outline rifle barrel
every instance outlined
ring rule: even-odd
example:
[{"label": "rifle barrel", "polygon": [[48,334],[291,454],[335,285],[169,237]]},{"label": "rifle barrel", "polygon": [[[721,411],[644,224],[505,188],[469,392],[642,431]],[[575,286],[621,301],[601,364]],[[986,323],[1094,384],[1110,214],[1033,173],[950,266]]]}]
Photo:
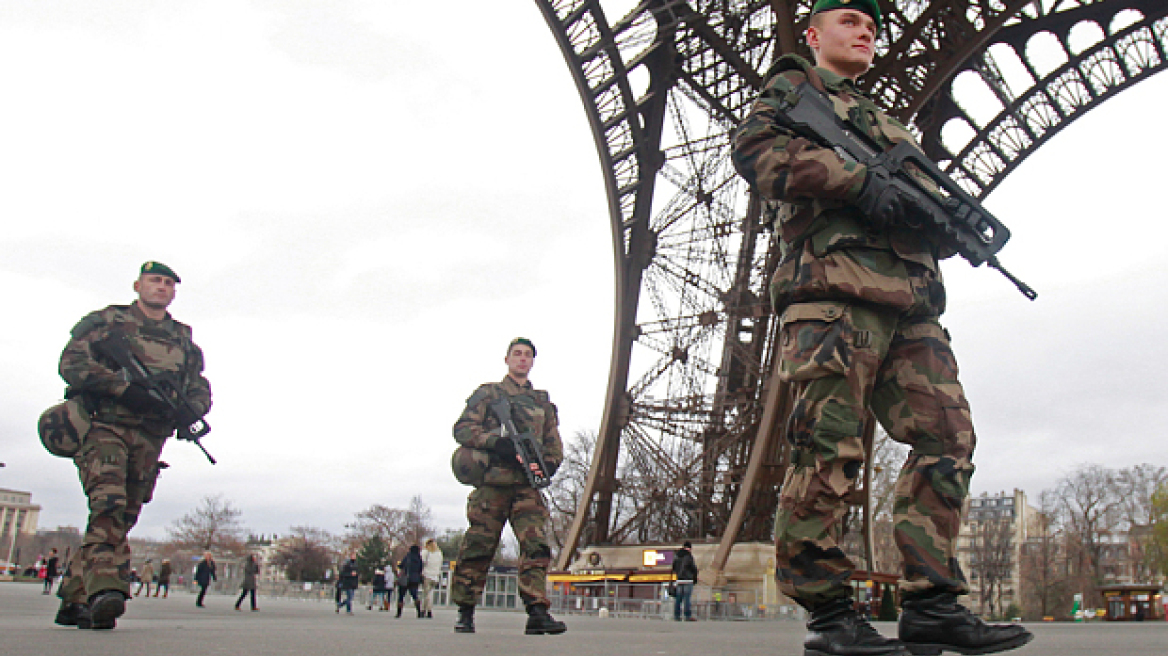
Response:
[{"label": "rifle barrel", "polygon": [[1019,291],[1027,298],[1032,301],[1036,300],[1038,293],[1003,267],[995,256],[990,258],[987,261],[988,266],[997,270],[1016,286]]}]

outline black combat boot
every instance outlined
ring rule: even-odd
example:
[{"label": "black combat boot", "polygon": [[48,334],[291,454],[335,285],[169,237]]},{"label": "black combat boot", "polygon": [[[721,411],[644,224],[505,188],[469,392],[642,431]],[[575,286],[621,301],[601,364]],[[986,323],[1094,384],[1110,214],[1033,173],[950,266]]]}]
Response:
[{"label": "black combat boot", "polygon": [[397,612],[395,618],[401,618],[402,616],[403,606],[403,602],[399,601],[397,605]]},{"label": "black combat boot", "polygon": [[83,603],[70,603],[63,600],[60,606],[55,619],[55,623],[64,626],[77,626],[78,628],[87,629],[91,628],[91,620],[88,606]]},{"label": "black combat boot", "polygon": [[899,636],[914,655],[935,656],[947,650],[969,655],[988,654],[1012,649],[1025,645],[1033,639],[1033,635],[1020,625],[988,625],[963,606],[957,603],[953,593],[939,593],[925,596],[905,598],[899,624]]},{"label": "black combat boot", "polygon": [[126,596],[122,592],[114,590],[104,590],[94,595],[89,598],[89,609],[92,624],[91,628],[95,630],[116,628],[116,619],[124,613]]},{"label": "black combat boot", "polygon": [[808,633],[804,641],[804,656],[911,656],[904,644],[897,640],[884,637],[870,625],[866,619],[855,611],[850,596],[814,608],[807,623]]},{"label": "black combat boot", "polygon": [[474,618],[474,613],[475,607],[472,605],[459,605],[459,615],[453,631],[460,633],[475,633]]},{"label": "black combat boot", "polygon": [[539,604],[527,605],[528,618],[525,630],[525,634],[529,635],[558,634],[563,634],[566,630],[566,626],[563,622],[555,620],[547,611],[547,607]]}]

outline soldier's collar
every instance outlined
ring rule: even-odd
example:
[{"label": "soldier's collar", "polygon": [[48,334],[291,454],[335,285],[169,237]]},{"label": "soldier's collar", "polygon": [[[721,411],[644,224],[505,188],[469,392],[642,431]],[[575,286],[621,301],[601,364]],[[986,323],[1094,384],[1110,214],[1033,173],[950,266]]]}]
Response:
[{"label": "soldier's collar", "polygon": [[130,311],[138,320],[153,322],[164,323],[172,319],[172,318],[168,310],[162,320],[157,320],[147,316],[142,310],[136,299],[135,301],[130,304]]},{"label": "soldier's collar", "polygon": [[825,68],[816,66],[815,69],[819,74],[826,88],[834,92],[845,91],[856,93],[861,93],[855,83],[851,78],[847,78]]},{"label": "soldier's collar", "polygon": [[517,382],[509,375],[505,375],[501,384],[510,389],[513,389],[517,391],[528,390],[533,389],[533,385],[529,379],[522,384]]}]

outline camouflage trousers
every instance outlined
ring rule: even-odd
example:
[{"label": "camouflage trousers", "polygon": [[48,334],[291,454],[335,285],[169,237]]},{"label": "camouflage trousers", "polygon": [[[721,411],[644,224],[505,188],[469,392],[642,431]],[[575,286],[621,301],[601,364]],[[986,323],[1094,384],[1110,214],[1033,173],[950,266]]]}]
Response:
[{"label": "camouflage trousers", "polygon": [[128,532],[137,523],[142,506],[151,500],[158,473],[158,461],[165,438],[154,437],[137,428],[95,422],[74,459],[83,488],[88,498],[89,516],[85,535],[81,545],[70,561],[58,596],[68,602],[86,602],[89,596],[105,590],[118,590],[130,596],[131,551],[127,541]]},{"label": "camouflage trousers", "polygon": [[793,304],[783,314],[781,334],[781,377],[790,383],[796,399],[786,430],[793,445],[791,466],[783,485],[775,525],[777,570],[781,591],[808,608],[851,594],[847,582],[855,566],[840,548],[841,522],[847,511],[847,495],[854,487],[865,457],[861,431],[868,408],[892,438],[912,447],[896,483],[893,512],[894,534],[905,568],[900,585],[903,595],[936,589],[962,594],[970,590],[954,555],[963,506],[973,471],[974,429],[947,334],[934,313],[912,315],[895,309],[838,302]]},{"label": "camouflage trousers", "polygon": [[520,595],[526,605],[550,605],[546,592],[546,570],[550,563],[551,552],[546,536],[548,512],[541,493],[527,485],[484,486],[475,489],[468,497],[467,512],[469,527],[464,536],[452,578],[451,600],[458,605],[477,605],[484,589],[489,567],[494,557],[505,524],[509,521],[519,543],[518,586]]}]

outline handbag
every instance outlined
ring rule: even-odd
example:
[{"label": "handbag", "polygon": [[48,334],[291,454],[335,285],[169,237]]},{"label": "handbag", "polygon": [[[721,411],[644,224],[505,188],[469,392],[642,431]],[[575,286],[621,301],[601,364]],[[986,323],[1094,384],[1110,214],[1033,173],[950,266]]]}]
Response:
[{"label": "handbag", "polygon": [[667,591],[668,596],[673,597],[677,597],[677,586],[676,582],[668,582]]}]

